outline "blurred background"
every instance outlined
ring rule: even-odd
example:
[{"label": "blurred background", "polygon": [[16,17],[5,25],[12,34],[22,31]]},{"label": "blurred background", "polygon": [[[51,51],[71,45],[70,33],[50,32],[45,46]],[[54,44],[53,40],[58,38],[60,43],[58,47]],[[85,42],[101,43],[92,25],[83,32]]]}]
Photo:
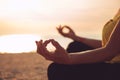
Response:
[{"label": "blurred background", "polygon": [[65,48],[71,40],[67,38],[62,37],[57,31],[56,28],[57,27],[60,25],[67,25],[71,27],[76,33],[77,35],[85,37],[97,39],[101,39],[101,37],[102,29],[105,23],[114,16],[120,7],[120,0],[0,0],[0,52],[2,53],[6,52],[11,53],[19,53],[24,52],[35,51],[36,49],[35,41],[38,40],[42,39],[44,40],[52,38],[56,40]]}]

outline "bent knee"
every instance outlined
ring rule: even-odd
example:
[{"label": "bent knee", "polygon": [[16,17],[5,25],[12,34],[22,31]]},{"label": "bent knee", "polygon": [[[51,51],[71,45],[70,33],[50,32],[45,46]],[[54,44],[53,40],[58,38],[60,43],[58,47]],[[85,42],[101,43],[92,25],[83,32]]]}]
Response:
[{"label": "bent knee", "polygon": [[57,71],[61,69],[59,68],[61,68],[65,65],[55,63],[51,63],[48,67],[48,71],[47,69],[48,73],[52,73]]},{"label": "bent knee", "polygon": [[60,77],[61,73],[60,64],[52,63],[48,66],[47,74],[48,76],[48,80],[58,80]]}]

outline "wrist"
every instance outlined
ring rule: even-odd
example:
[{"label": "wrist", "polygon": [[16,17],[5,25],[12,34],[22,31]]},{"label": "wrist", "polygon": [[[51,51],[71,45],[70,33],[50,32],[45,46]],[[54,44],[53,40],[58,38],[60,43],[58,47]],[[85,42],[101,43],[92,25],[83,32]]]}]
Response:
[{"label": "wrist", "polygon": [[81,37],[80,37],[76,35],[76,36],[73,37],[73,40],[77,41],[82,42],[86,39]]},{"label": "wrist", "polygon": [[70,38],[76,41],[78,40],[78,36],[76,35],[75,35]]}]

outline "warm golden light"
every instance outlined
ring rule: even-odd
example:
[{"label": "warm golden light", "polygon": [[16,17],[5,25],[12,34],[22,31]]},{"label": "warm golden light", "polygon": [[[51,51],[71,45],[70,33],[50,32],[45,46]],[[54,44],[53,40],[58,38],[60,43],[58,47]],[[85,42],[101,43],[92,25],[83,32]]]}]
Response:
[{"label": "warm golden light", "polygon": [[[59,36],[57,32],[56,27],[61,24],[62,25],[67,25],[71,27],[75,32],[77,34],[80,36],[93,38],[100,39],[101,39],[102,34],[101,36],[102,29],[105,23],[114,16],[117,11],[120,7],[120,0],[0,0],[0,35],[13,34],[37,34],[42,36],[45,38],[46,36],[53,39],[56,38],[62,45],[63,46],[67,46],[68,42],[65,40],[69,40]],[[22,52],[26,52],[35,50],[35,40],[38,38],[39,41],[40,37],[36,37],[35,35],[9,35],[7,36],[0,36],[0,52],[8,52],[15,53]],[[52,35],[56,35],[53,37],[52,36]],[[67,32],[67,31],[68,30],[64,31]],[[48,47],[51,48],[51,47],[52,46]]]},{"label": "warm golden light", "polygon": [[0,37],[0,52],[5,53],[3,52],[12,53],[16,53],[27,52],[34,51],[36,47],[35,41],[38,40],[40,40],[40,37],[35,35],[6,35],[8,36],[4,36]]}]

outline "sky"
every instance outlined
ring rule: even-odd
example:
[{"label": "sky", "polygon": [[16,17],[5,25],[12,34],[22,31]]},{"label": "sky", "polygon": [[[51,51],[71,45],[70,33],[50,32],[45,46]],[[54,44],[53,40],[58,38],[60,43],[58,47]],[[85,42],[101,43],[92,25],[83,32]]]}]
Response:
[{"label": "sky", "polygon": [[76,33],[77,35],[94,38],[101,39],[101,35],[102,29],[104,25],[109,19],[113,18],[113,17],[120,7],[120,0],[0,0],[0,36],[15,34],[32,34],[41,36],[49,38],[56,38],[56,36],[60,36],[57,31],[56,28],[57,26],[62,25],[67,25],[71,27]]}]

